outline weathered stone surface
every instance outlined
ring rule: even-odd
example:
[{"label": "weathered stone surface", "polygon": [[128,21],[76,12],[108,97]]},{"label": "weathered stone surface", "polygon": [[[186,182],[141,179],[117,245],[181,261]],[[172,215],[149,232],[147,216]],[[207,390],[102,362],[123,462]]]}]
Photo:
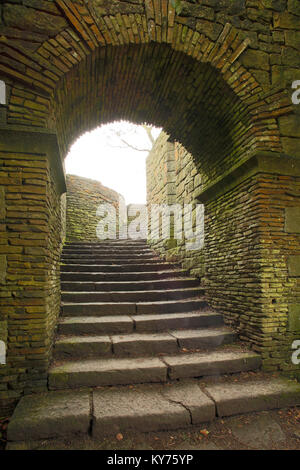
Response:
[{"label": "weathered stone surface", "polygon": [[43,439],[57,437],[64,437],[79,433],[86,434],[88,433],[90,422],[90,416],[89,393],[84,391],[78,391],[74,392],[67,391],[63,392],[52,392],[39,395],[35,395],[23,397],[19,403],[9,424],[8,431],[8,441],[15,441]]},{"label": "weathered stone surface", "polygon": [[239,418],[232,418],[225,424],[230,427],[230,428],[234,437],[241,443],[253,449],[265,450],[273,448],[279,444],[283,444],[287,439],[287,437],[278,423],[268,415],[261,415],[257,416],[252,416],[247,419],[247,423],[242,422]]},{"label": "weathered stone surface", "polygon": [[300,16],[300,6],[298,1],[296,0],[288,0],[288,11],[295,15],[296,15]]},{"label": "weathered stone surface", "polygon": [[285,231],[289,233],[300,233],[300,207],[287,207],[285,211]]},{"label": "weathered stone surface", "polygon": [[290,276],[300,276],[300,255],[290,255],[288,259],[288,268]]},{"label": "weathered stone surface", "polygon": [[[36,10],[32,8],[28,8],[25,6],[19,5],[5,4],[3,7],[3,16],[6,26],[15,27],[22,29],[44,34],[55,35],[60,32],[63,28],[67,27],[67,23],[65,19],[57,15],[54,16],[45,12]],[[56,11],[58,13],[57,8]]]},{"label": "weathered stone surface", "polygon": [[299,405],[300,401],[300,385],[295,382],[282,379],[271,379],[268,381],[254,381],[243,383],[239,382],[235,383],[228,383],[209,386],[207,388],[208,393],[212,397],[216,404],[218,416],[229,416],[243,413],[295,406]]},{"label": "weathered stone surface", "polygon": [[56,359],[60,358],[61,359],[65,358],[69,359],[74,358],[82,358],[95,357],[93,358],[112,355],[112,342],[108,336],[73,336],[69,338],[58,339],[55,344],[53,352]]},{"label": "weathered stone surface", "polygon": [[108,302],[106,303],[82,303],[78,304],[74,303],[66,304],[66,303],[62,305],[62,314],[66,316],[79,316],[81,317],[85,315],[89,316],[116,315],[128,315],[136,313],[135,303],[125,303],[127,302],[113,303]]},{"label": "weathered stone surface", "polygon": [[168,429],[174,429],[187,426],[191,423],[189,412],[180,404],[163,397],[161,392],[162,388],[148,385],[146,386],[134,387],[132,390],[127,388],[123,389],[100,390],[93,393],[94,406],[94,414],[95,418],[93,426],[93,437],[99,438],[108,434],[115,434],[126,430],[145,431],[156,431]]},{"label": "weathered stone surface", "polygon": [[7,271],[7,257],[4,255],[0,255],[0,283],[3,284],[5,283]]},{"label": "weathered stone surface", "polygon": [[249,49],[243,54],[242,61],[245,66],[250,68],[264,70],[268,71],[269,69],[269,55],[266,53],[262,51],[252,50]]},{"label": "weathered stone surface", "polygon": [[171,300],[167,302],[141,302],[137,304],[137,309],[135,313],[141,314],[166,313],[175,312],[173,313],[179,312],[196,311],[208,306],[205,300],[192,299],[190,300]]},{"label": "weathered stone surface", "polygon": [[49,376],[49,387],[51,390],[81,387],[130,384],[148,382],[162,382],[166,381],[167,371],[166,365],[160,360],[156,358],[145,358],[126,359],[120,358],[118,359],[103,359],[102,361],[88,360],[77,362],[68,362],[61,366],[55,366],[50,369]]},{"label": "weathered stone surface", "polygon": [[134,302],[138,303],[147,302],[157,302],[167,300],[178,300],[196,298],[202,294],[203,294],[203,288],[192,288],[159,290],[137,291],[127,291],[95,292],[62,292],[62,301],[66,303],[75,302],[73,303],[88,302],[92,303],[103,302]]},{"label": "weathered stone surface", "polygon": [[187,408],[191,415],[191,421],[193,425],[211,421],[215,418],[215,403],[202,391],[197,383],[191,381],[189,382],[181,382],[173,384],[169,387],[165,386],[162,390],[162,393],[169,401],[182,404],[186,408]]},{"label": "weathered stone surface", "polygon": [[298,115],[293,115],[291,116],[284,116],[280,118],[279,117],[279,122],[280,130],[283,136],[298,137],[300,137],[300,116]]},{"label": "weathered stone surface", "polygon": [[206,354],[201,353],[187,354],[182,356],[168,357],[164,356],[163,360],[169,366],[168,373],[170,378],[175,379],[187,377],[198,377],[210,375],[217,375],[251,370],[255,370],[260,367],[261,363],[260,356],[250,353],[234,352],[234,353],[223,350]]},{"label": "weathered stone surface", "polygon": [[133,331],[133,320],[128,316],[110,316],[108,317],[66,317],[61,320],[59,324],[59,331],[62,335],[67,334],[85,334],[124,333],[129,333]]},{"label": "weathered stone surface", "polygon": [[218,329],[202,329],[198,330],[192,330],[172,331],[171,333],[178,341],[180,347],[190,349],[204,348],[208,347],[210,348],[219,346],[225,344],[232,343],[236,339],[236,335],[232,332],[226,330]]},{"label": "weathered stone surface", "polygon": [[300,330],[300,303],[298,304],[290,304],[289,306],[288,323],[289,331],[294,332],[299,332]]},{"label": "weathered stone surface", "polygon": [[178,346],[175,337],[168,334],[155,334],[136,334],[117,336],[112,337],[113,350],[115,354],[120,356],[125,355],[133,355],[138,356],[149,355],[160,353],[178,353]]},{"label": "weathered stone surface", "polygon": [[190,313],[185,313],[159,314],[155,315],[147,314],[134,316],[132,317],[135,323],[135,327],[137,331],[151,331],[172,330],[182,328],[197,328],[214,325],[223,325],[223,320],[222,316],[216,313],[204,312],[200,313]]},{"label": "weathered stone surface", "polygon": [[[97,226],[100,220],[96,215],[97,210],[101,203],[110,203],[116,208],[117,218],[118,216],[118,202],[121,195],[114,191],[104,186],[98,181],[93,180],[73,175],[67,175],[66,179],[67,187],[67,201],[66,224],[67,242],[80,241],[88,242],[89,241],[99,241],[97,237]],[[113,224],[113,217],[109,220]]]},{"label": "weathered stone surface", "polygon": [[141,1],[138,0],[133,2],[129,2],[122,0],[121,1],[115,0],[108,1],[106,0],[92,0],[95,10],[99,16],[113,15],[120,14],[133,14],[140,13],[138,14],[144,13],[144,8]]},{"label": "weathered stone surface", "polygon": [[0,186],[0,220],[1,220],[5,219],[6,213],[5,195],[5,188],[4,186]]}]

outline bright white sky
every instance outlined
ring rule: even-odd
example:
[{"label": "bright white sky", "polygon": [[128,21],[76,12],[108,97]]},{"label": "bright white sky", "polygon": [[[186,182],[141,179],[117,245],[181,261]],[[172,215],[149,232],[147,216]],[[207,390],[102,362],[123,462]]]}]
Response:
[{"label": "bright white sky", "polygon": [[[116,134],[116,132],[122,132],[122,138],[135,147],[143,149],[150,149],[151,145],[146,132],[142,126],[138,126],[127,122],[120,122],[106,125],[105,125],[83,135],[74,143],[65,161],[66,169],[67,173],[89,178],[100,181],[104,185],[122,194],[125,198],[127,204],[135,203],[140,204],[146,203],[146,163],[147,151],[136,151],[124,145]],[[153,128],[152,135],[157,138],[162,129]]]}]

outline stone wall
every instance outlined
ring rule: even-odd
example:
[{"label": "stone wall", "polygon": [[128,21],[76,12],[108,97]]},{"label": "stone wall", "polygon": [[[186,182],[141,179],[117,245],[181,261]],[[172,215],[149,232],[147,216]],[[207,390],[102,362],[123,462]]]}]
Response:
[{"label": "stone wall", "polygon": [[[248,343],[251,348],[261,353],[265,370],[276,370],[299,375],[299,367],[291,362],[293,340],[299,339],[300,329],[299,315],[300,243],[300,207],[299,202],[300,166],[296,159],[287,156],[283,162],[279,154],[255,154],[232,172],[203,190],[202,177],[193,158],[182,145],[169,143],[167,134],[162,132],[147,160],[148,193],[148,207],[153,203],[168,204],[205,203],[205,244],[203,249],[192,251],[186,250],[186,240],[175,244],[173,240],[164,243],[151,239],[150,244],[166,258],[178,261],[194,275],[201,277],[210,305],[224,315],[225,322],[239,333],[240,339]],[[171,195],[165,190],[171,182]]]},{"label": "stone wall", "polygon": [[[192,275],[199,277],[203,276],[204,270],[203,245],[204,237],[204,231],[203,206],[199,207],[201,215],[201,224],[196,224],[195,214],[196,206],[199,203],[195,197],[201,181],[201,177],[197,170],[193,157],[183,146],[176,142],[171,142],[168,135],[164,132],[162,132],[155,143],[154,147],[147,157],[147,190],[148,212],[150,216],[149,230],[151,226],[151,206],[154,204],[164,204],[171,205],[178,204],[182,209],[182,227],[185,228],[184,213],[184,205],[191,204],[193,209],[193,220],[192,229],[202,247],[198,249],[186,249],[190,243],[195,242],[195,238],[183,232],[182,240],[175,240],[171,230],[171,238],[167,240],[161,240],[158,236],[158,226],[152,235],[158,239],[149,240],[153,248],[158,251],[168,260],[180,261],[185,269],[190,270]],[[164,221],[161,217],[160,229],[161,233]],[[171,220],[171,227],[174,227],[174,220]]]},{"label": "stone wall", "polygon": [[66,242],[79,241],[99,241],[97,237],[96,229],[100,219],[96,214],[98,208],[101,203],[111,203],[116,209],[117,217],[118,215],[118,206],[120,195],[116,192],[102,185],[100,182],[73,175],[67,175],[66,181],[67,185],[66,218]]},{"label": "stone wall", "polygon": [[212,306],[223,313],[226,322],[239,332],[241,338],[262,355],[264,368],[270,370],[279,370],[299,376],[299,367],[291,361],[293,340],[299,339],[300,328],[299,319],[299,279],[300,228],[299,223],[300,207],[299,202],[300,166],[298,160],[286,157],[284,164],[279,155],[270,155],[262,153],[255,156],[229,176],[198,196],[206,205],[205,218],[205,276],[203,280],[209,301]]},{"label": "stone wall", "polygon": [[[53,337],[60,306],[60,287],[59,272],[60,252],[62,243],[60,203],[60,196],[64,189],[62,180],[59,180],[54,156],[57,151],[55,136],[44,136],[44,144],[40,145],[41,138],[40,134],[20,132],[0,129],[0,196],[1,200],[0,223],[0,279],[1,285],[0,308],[0,339],[5,339],[7,346],[7,358],[6,365],[0,365],[0,416],[7,416],[22,394],[47,390],[47,371],[51,355]],[[48,149],[45,143],[48,139]]]}]

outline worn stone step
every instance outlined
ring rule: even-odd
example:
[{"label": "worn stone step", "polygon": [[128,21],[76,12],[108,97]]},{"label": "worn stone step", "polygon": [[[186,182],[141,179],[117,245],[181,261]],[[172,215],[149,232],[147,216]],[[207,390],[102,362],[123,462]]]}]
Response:
[{"label": "worn stone step", "polygon": [[93,245],[84,244],[76,245],[64,245],[63,250],[85,250],[89,251],[96,250],[100,250],[121,251],[126,251],[133,252],[147,250],[153,251],[150,246],[144,243],[135,244],[129,243],[124,244],[100,243],[96,243]]},{"label": "worn stone step", "polygon": [[106,385],[115,385],[156,382],[165,382],[167,379],[167,367],[159,358],[153,357],[147,358],[125,358],[94,360],[86,360],[66,362],[61,365],[53,366],[49,371],[49,390],[85,387],[94,387]]},{"label": "worn stone step", "polygon": [[113,247],[120,246],[140,246],[144,245],[148,247],[150,246],[145,239],[133,240],[128,239],[120,240],[112,240],[106,239],[108,240],[90,241],[81,241],[65,242],[64,247],[77,246],[86,246],[90,247],[97,246]]},{"label": "worn stone step", "polygon": [[113,355],[112,344],[111,338],[108,336],[73,336],[66,338],[58,338],[55,343],[53,350],[53,355],[54,359],[71,359],[75,358],[79,359],[84,358],[100,358]]},{"label": "worn stone step", "polygon": [[175,289],[179,289],[199,286],[199,280],[192,278],[186,278],[182,279],[160,280],[136,281],[126,281],[108,282],[110,281],[102,282],[71,282],[61,281],[61,289],[64,291],[77,292],[100,291],[104,292],[109,291],[137,291]]},{"label": "worn stone step", "polygon": [[212,312],[207,312],[191,313],[180,313],[149,315],[142,315],[130,316],[126,315],[97,317],[62,317],[59,321],[59,325],[58,332],[63,335],[99,334],[130,333],[134,331],[139,332],[157,332],[178,329],[188,329],[218,326],[223,325],[223,319],[222,315]]},{"label": "worn stone step", "polygon": [[98,439],[108,436],[131,431],[164,431],[196,426],[200,424],[210,422],[218,417],[292,407],[300,405],[300,384],[290,380],[267,375],[263,378],[234,381],[236,376],[223,383],[207,385],[198,380],[184,380],[168,383],[113,387],[105,387],[91,392],[83,390],[71,390],[54,391],[22,397],[10,421],[7,433],[9,450],[20,447],[25,442],[36,441],[55,438],[71,438],[77,436],[87,437],[89,434]]},{"label": "worn stone step", "polygon": [[114,258],[108,257],[107,258],[94,256],[90,258],[84,257],[85,258],[76,257],[72,258],[68,256],[68,257],[61,256],[61,263],[65,264],[86,265],[97,265],[101,264],[108,265],[117,265],[115,266],[124,265],[126,266],[131,265],[139,265],[143,266],[144,264],[151,265],[157,265],[161,264],[161,259],[157,257],[153,257],[144,259],[141,258],[133,259],[128,258],[124,259],[117,257]]},{"label": "worn stone step", "polygon": [[202,310],[208,307],[207,300],[203,297],[204,298],[192,298],[180,300],[175,300],[152,302],[140,302],[136,304],[136,314],[150,314],[167,313],[190,312]]},{"label": "worn stone step", "polygon": [[227,344],[233,342],[236,338],[235,334],[224,329],[204,330],[190,330],[184,331],[172,330],[162,333],[136,333],[107,336],[97,336],[93,335],[87,336],[76,336],[57,338],[54,349],[54,358],[59,359],[86,358],[91,357],[95,358],[109,356],[145,356],[158,354],[162,353],[166,354],[179,353],[181,348],[196,349],[217,347],[223,344]]},{"label": "worn stone step", "polygon": [[182,331],[174,330],[163,333],[136,333],[127,335],[115,336],[111,336],[114,355],[124,356],[128,355],[132,356],[157,354],[162,353],[179,353],[181,348],[186,348],[195,349],[216,347],[226,343],[232,342],[236,337],[230,332],[222,330],[190,330],[186,331],[184,337]]},{"label": "worn stone step", "polygon": [[65,246],[112,246],[131,245],[135,246],[140,245],[145,245],[149,246],[147,243],[147,239],[138,239],[134,240],[129,238],[125,239],[108,239],[104,240],[88,241],[66,241],[64,245]]},{"label": "worn stone step", "polygon": [[261,365],[261,356],[248,352],[219,350],[215,352],[209,352],[157,357],[115,358],[102,358],[101,361],[95,360],[66,361],[59,365],[53,365],[49,372],[49,390],[85,387],[95,387],[105,385],[115,385],[145,383],[165,382],[168,378],[172,380],[184,378],[204,377],[206,376],[228,374],[257,370]]},{"label": "worn stone step", "polygon": [[159,260],[160,262],[160,258],[156,255],[152,253],[150,254],[133,254],[127,255],[129,254],[114,253],[114,255],[109,254],[105,253],[106,254],[92,253],[94,252],[79,254],[70,254],[63,251],[61,258],[63,262],[72,262],[78,260],[80,263],[82,259],[88,262],[93,261],[99,262],[100,261],[111,261],[113,264],[116,260],[118,261],[122,260],[123,263],[146,262],[150,263]]},{"label": "worn stone step", "polygon": [[137,248],[133,249],[123,248],[118,248],[112,249],[106,248],[90,248],[92,249],[84,248],[63,248],[62,253],[66,255],[77,256],[91,255],[96,254],[100,256],[102,255],[114,257],[114,255],[123,257],[130,256],[128,257],[135,256],[147,256],[151,255],[157,256],[157,253],[150,249],[143,249]]},{"label": "worn stone step", "polygon": [[281,377],[275,378],[270,376],[267,378],[260,378],[256,380],[241,381],[220,383],[207,385],[206,390],[214,401],[216,405],[216,410],[217,416],[222,417],[245,413],[292,407],[300,405],[300,384],[296,381]]},{"label": "worn stone step", "polygon": [[90,302],[82,303],[62,303],[61,311],[63,316],[101,316],[145,314],[173,313],[199,311],[208,307],[207,302],[204,298],[200,299],[189,299],[173,301],[145,302],[136,303],[132,302],[100,302],[94,303]]},{"label": "worn stone step", "polygon": [[260,369],[262,361],[259,355],[251,352],[231,351],[224,349],[220,349],[209,353],[198,353],[170,356],[164,356],[163,359],[168,368],[168,377],[173,380],[184,378],[216,375],[229,374]]},{"label": "worn stone step", "polygon": [[123,334],[134,332],[134,321],[129,315],[121,315],[120,316],[96,317],[64,317],[59,320],[58,332],[62,335],[71,335],[92,334],[97,335],[118,333]]},{"label": "worn stone step", "polygon": [[102,273],[76,272],[61,272],[61,280],[64,282],[81,282],[109,282],[118,281],[122,282],[133,281],[147,281],[169,279],[173,279],[178,277],[182,277],[187,275],[187,271],[180,269],[173,269],[175,270],[140,272],[125,272],[121,273],[117,272],[113,273],[106,272]]},{"label": "worn stone step", "polygon": [[105,436],[114,435],[120,432],[133,431],[154,431],[173,430],[203,423],[209,422],[215,419],[215,406],[212,400],[202,391],[197,383],[189,382],[190,383],[164,384],[157,384],[137,385],[131,388],[125,387],[113,387],[109,390],[95,391],[93,395],[94,417],[92,431],[94,437],[100,439]]},{"label": "worn stone step", "polygon": [[73,391],[65,391],[49,392],[41,394],[36,394],[23,397],[18,404],[11,419],[7,433],[9,441],[26,441],[44,439],[49,439],[57,437],[67,437],[75,435],[88,435],[91,422],[90,395],[89,390],[83,391],[79,390]]},{"label": "worn stone step", "polygon": [[204,289],[199,287],[190,287],[192,288],[158,290],[136,291],[125,291],[103,292],[62,292],[61,297],[63,302],[106,302],[148,302],[168,300],[180,300],[200,296],[204,294]]},{"label": "worn stone step", "polygon": [[178,313],[158,314],[154,315],[150,314],[144,314],[131,316],[134,322],[135,330],[139,332],[151,331],[153,332],[160,331],[164,331],[172,329],[187,329],[217,326],[224,325],[223,316],[215,312],[206,311],[204,312],[200,311],[196,313],[191,312],[183,313]]},{"label": "worn stone step", "polygon": [[117,272],[117,273],[126,272],[145,272],[162,271],[169,270],[173,268],[178,268],[178,266],[170,263],[162,262],[158,262],[154,263],[127,264],[111,265],[113,264],[67,264],[61,264],[60,268],[61,272],[94,272],[92,273],[100,272],[108,272],[112,273]]},{"label": "worn stone step", "polygon": [[222,345],[229,344],[235,342],[238,338],[236,334],[228,329],[224,328],[210,328],[206,329],[199,329],[173,330],[170,331],[170,334],[176,338],[179,348],[184,349],[193,350],[209,348],[216,348]]},{"label": "worn stone step", "polygon": [[62,253],[62,258],[67,259],[94,259],[92,258],[101,259],[125,259],[123,260],[131,259],[144,260],[151,259],[156,258],[154,259],[159,259],[157,254],[153,253],[152,251],[144,253],[142,253],[139,251],[132,253],[125,253],[116,251],[112,252],[104,251],[100,252],[95,250],[96,251],[76,252],[72,252],[64,250]]},{"label": "worn stone step", "polygon": [[152,356],[158,353],[179,353],[177,341],[173,336],[168,333],[146,334],[138,334],[134,333],[120,336],[76,336],[58,339],[55,344],[54,351],[54,359],[61,359],[100,358],[107,356],[114,357],[139,356]]}]

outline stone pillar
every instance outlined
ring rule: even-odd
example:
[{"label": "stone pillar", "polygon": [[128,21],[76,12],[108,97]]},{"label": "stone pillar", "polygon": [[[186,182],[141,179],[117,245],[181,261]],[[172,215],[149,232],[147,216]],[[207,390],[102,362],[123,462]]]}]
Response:
[{"label": "stone pillar", "polygon": [[59,262],[61,243],[60,198],[65,189],[64,176],[55,134],[42,132],[24,132],[7,126],[0,129],[0,274],[1,295],[0,300],[0,340],[5,340],[7,348],[6,365],[0,365],[0,416],[8,415],[11,409],[23,393],[45,390],[47,385],[47,370],[51,354],[52,339],[60,304]]},{"label": "stone pillar", "polygon": [[299,366],[292,364],[292,342],[300,337],[300,160],[272,152],[261,152],[255,154],[203,190],[198,195],[198,201],[205,203],[205,284],[209,301],[212,306],[224,314],[225,321],[239,332],[240,338],[250,344],[254,350],[262,354],[265,370],[280,370],[299,375]]}]

